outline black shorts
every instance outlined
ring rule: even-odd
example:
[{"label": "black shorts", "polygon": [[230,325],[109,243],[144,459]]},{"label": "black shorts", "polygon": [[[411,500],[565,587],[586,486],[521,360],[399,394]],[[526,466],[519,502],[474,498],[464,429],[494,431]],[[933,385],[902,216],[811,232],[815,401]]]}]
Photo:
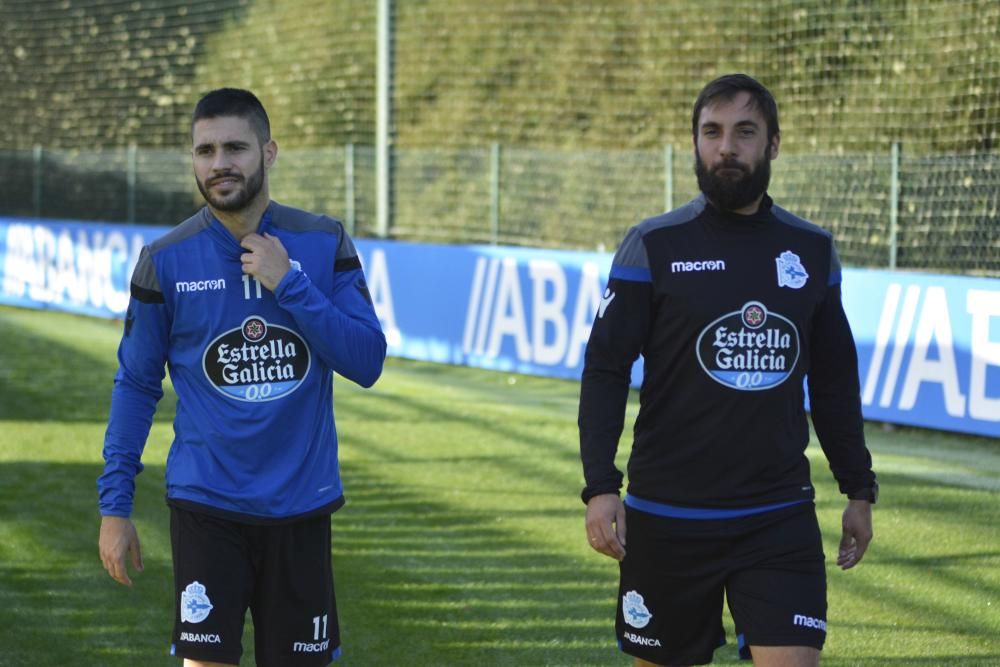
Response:
[{"label": "black shorts", "polygon": [[742,657],[749,658],[748,645],[822,647],[826,636],[826,579],[821,537],[813,503],[809,502],[740,518],[702,520],[669,518],[626,507],[626,558],[621,562],[616,631],[623,652],[659,664],[703,664],[711,662],[713,651],[725,643],[721,609],[726,596],[735,624]]},{"label": "black shorts", "polygon": [[170,654],[190,659],[238,664],[242,654],[242,635],[247,608],[252,611],[257,665],[264,667],[317,667],[327,665],[340,654],[340,637],[332,577],[330,516],[324,515],[281,524],[261,525],[242,524],[170,506],[175,592],[175,620]]}]

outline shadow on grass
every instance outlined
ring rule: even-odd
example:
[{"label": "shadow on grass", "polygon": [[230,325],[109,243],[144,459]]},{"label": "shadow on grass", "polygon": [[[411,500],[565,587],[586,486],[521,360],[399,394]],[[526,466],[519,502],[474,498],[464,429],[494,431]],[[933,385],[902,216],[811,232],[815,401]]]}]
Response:
[{"label": "shadow on grass", "polygon": [[[595,665],[621,662],[611,634],[614,568],[590,566],[513,535],[484,514],[451,506],[399,488],[380,478],[377,469],[349,467],[353,493],[347,508],[334,515],[334,559],[347,665],[407,664],[412,665]],[[143,545],[146,571],[133,576],[134,588],[123,588],[109,580],[98,559],[94,483],[97,465],[17,462],[0,465],[0,529],[4,545],[0,550],[0,642],[4,647],[3,665],[74,664],[119,666],[177,664],[166,655],[172,618],[172,589],[167,508],[163,505],[163,466],[149,465],[138,480],[135,518]]]},{"label": "shadow on grass", "polygon": [[828,659],[824,657],[822,663],[824,667],[987,667],[995,667],[1000,664],[1000,652],[973,657],[966,655],[936,655],[932,657],[907,657],[871,656],[862,658],[842,659]]},{"label": "shadow on grass", "polygon": [[[528,380],[515,389],[489,375],[462,374],[456,399],[434,400],[418,383],[456,377],[452,368],[399,363],[396,370],[413,385],[390,381],[371,392],[337,390],[336,404],[347,446],[366,453],[343,462],[349,504],[334,516],[334,556],[345,653],[341,665],[628,665],[615,647],[612,629],[617,575],[613,562],[560,545],[570,523],[575,531],[582,519],[571,401],[554,381]],[[18,461],[0,465],[0,661],[4,664],[177,665],[165,655],[171,621],[172,591],[167,509],[163,505],[163,466],[152,460],[137,481],[137,518],[147,566],[132,590],[119,587],[106,576],[97,557],[96,479],[101,463],[91,465]],[[929,581],[959,597],[980,595],[987,584],[975,578],[996,554],[996,542],[988,540],[981,550],[922,545],[893,549],[877,544],[861,570],[837,577],[830,588],[855,605],[905,617],[903,631],[951,633],[972,638],[991,635],[996,622],[978,619],[968,606],[943,603],[909,587],[912,581]],[[0,313],[0,334],[15,343],[5,351],[0,377],[0,419],[105,421],[115,361],[105,341],[88,355],[55,334],[44,339]],[[883,477],[885,504],[908,510],[908,521],[929,517],[963,533],[997,525],[995,511],[969,512],[997,496],[893,475]],[[980,644],[990,655],[901,658],[899,646],[873,651],[863,659],[826,658],[824,665],[986,665],[997,651]],[[536,406],[513,414],[506,408],[520,389],[533,398],[550,390],[557,394],[544,408],[557,416],[558,428],[546,423]],[[854,625],[850,608],[833,608],[839,627],[889,637],[901,628]],[[736,664],[731,646],[716,652],[716,664]],[[843,506],[840,498],[820,504],[824,513]],[[20,393],[31,398],[12,410],[8,401]],[[835,544],[834,522],[825,521],[825,538]],[[157,419],[171,419],[173,406],[160,406]],[[458,438],[421,447],[452,430]],[[366,432],[365,427],[389,422],[389,428]],[[94,387],[95,375],[107,378],[107,386]],[[490,434],[488,451],[475,444]]]},{"label": "shadow on grass", "polygon": [[163,466],[149,466],[137,479],[137,507],[135,519],[143,546],[145,571],[133,576],[134,586],[126,589],[109,579],[100,562],[97,546],[99,525],[95,481],[101,465],[22,462],[0,463],[0,644],[3,648],[0,664],[13,666],[28,665],[178,665],[168,654],[170,629],[172,622],[172,581],[166,508],[163,502]]},{"label": "shadow on grass", "polygon": [[[61,338],[75,326],[97,328],[97,321],[60,313],[23,312],[8,310],[0,313],[0,338],[3,342],[0,367],[0,420],[81,422],[107,422],[113,381],[118,365],[114,347],[108,348],[104,341],[96,342],[91,351],[69,343]],[[168,390],[160,402],[155,421],[172,421],[176,403],[173,392]],[[48,318],[65,329],[41,333],[21,323],[21,318],[32,321]],[[99,322],[101,326],[112,326],[111,323]]]},{"label": "shadow on grass", "polygon": [[499,516],[496,511],[446,502],[441,495],[392,480],[374,465],[345,464],[344,473],[349,489],[348,504],[334,518],[334,559],[342,611],[345,665],[393,664],[424,665],[602,665],[627,663],[614,644],[613,626],[617,569],[609,560],[578,558],[518,534],[517,517],[541,512],[528,507],[515,507]]},{"label": "shadow on grass", "polygon": [[[889,491],[881,496],[874,512],[875,537],[859,569],[844,573],[830,566],[831,550],[827,548],[831,592],[855,605],[877,611],[876,618],[886,619],[885,625],[855,619],[850,609],[831,607],[831,628],[848,628],[873,636],[903,632],[926,638],[917,643],[925,647],[944,637],[965,637],[969,646],[979,644],[991,654],[1000,653],[1000,616],[991,608],[1000,595],[1000,586],[994,573],[1000,561],[996,526],[1000,524],[1000,508],[995,491],[950,486],[900,474],[880,475],[881,485]],[[830,664],[887,665],[973,665],[1000,664],[989,656],[953,658],[945,655],[927,659],[874,658],[851,662],[830,661]],[[825,501],[821,506],[827,518],[823,531],[827,546],[838,544],[840,526],[829,521],[830,516],[844,507],[840,498]],[[904,538],[882,539],[879,531],[891,534],[900,525],[914,527]]]},{"label": "shadow on grass", "polygon": [[[343,665],[599,665],[628,664],[615,648],[611,631],[615,573],[613,564],[562,553],[517,533],[516,523],[498,523],[495,512],[450,504],[440,494],[418,491],[385,475],[375,463],[344,465],[350,489],[349,504],[334,516],[334,558],[344,640]],[[0,643],[4,648],[3,665],[68,664],[120,666],[178,664],[166,654],[171,618],[171,578],[167,510],[163,503],[163,467],[150,464],[138,479],[136,520],[144,546],[146,571],[136,576],[132,590],[115,585],[103,571],[96,554],[97,519],[94,507],[96,465],[17,462],[0,465]],[[990,624],[942,612],[935,602],[884,586],[876,590],[853,575],[840,580],[856,604],[886,604],[892,609],[926,616],[928,631],[946,630],[971,635],[990,632]],[[973,667],[997,664],[993,655],[942,655],[927,658],[869,655],[861,659],[824,659],[829,665],[953,665]],[[906,566],[909,578],[928,577],[926,557],[915,555]],[[730,646],[716,653],[716,664],[735,664]],[[515,519],[539,512],[523,505],[504,515]],[[990,553],[949,554],[957,565]],[[890,553],[887,560],[907,560],[903,554]],[[907,630],[920,631],[920,625],[906,624]],[[887,634],[898,630],[894,624],[883,629]],[[878,568],[877,558],[866,564]]]},{"label": "shadow on grass", "polygon": [[[414,479],[420,491],[391,482],[375,462],[344,466],[351,492],[348,506],[334,517],[335,557],[347,665],[391,664],[430,665],[512,664],[594,665],[621,662],[612,635],[615,568],[611,562],[586,564],[517,535],[514,525],[497,525],[494,515],[441,501]],[[96,479],[101,467],[96,459],[93,465],[20,461],[0,465],[0,522],[4,535],[0,627],[4,629],[3,643],[9,664],[49,664],[142,665],[175,664],[165,654],[171,620],[172,595],[167,510],[163,503],[163,466],[146,459],[146,470],[137,480],[136,520],[144,547],[147,571],[134,577],[134,589],[121,588],[107,577],[97,557]],[[72,382],[79,373],[113,372],[113,368],[74,354],[68,346],[53,353],[55,357],[75,357],[73,366],[54,366],[49,372],[56,383]],[[78,418],[104,419],[105,406],[96,401],[87,404],[84,390],[73,390],[71,400],[84,403]],[[32,413],[34,419],[58,419],[60,411],[39,409]],[[433,419],[448,423],[447,413],[434,410]],[[39,373],[27,373],[25,383],[38,382]],[[443,461],[439,464],[468,465],[471,461]],[[72,639],[66,642],[51,642],[52,635]]]},{"label": "shadow on grass", "polygon": [[[497,524],[494,514],[441,500],[422,478],[409,480],[402,464],[395,484],[374,461],[344,467],[351,491],[348,506],[334,517],[335,559],[347,665],[398,664],[421,665],[592,665],[624,663],[612,636],[616,571],[614,563],[579,559],[519,535],[515,523]],[[0,624],[5,664],[172,665],[177,662],[165,655],[172,618],[172,587],[167,510],[163,502],[163,465],[145,459],[146,471],[137,479],[136,519],[147,569],[129,590],[110,581],[97,557],[96,478],[102,469],[98,460],[93,465],[23,461],[0,464],[0,524],[4,546],[0,546]],[[39,333],[28,317],[0,317],[0,335],[6,340],[0,419],[105,422],[116,360],[106,337],[92,348],[59,331]],[[402,397],[393,415],[413,413],[443,429],[455,422],[451,412],[428,401],[414,400],[393,392],[387,400]],[[502,430],[503,437],[516,438],[538,448],[540,456],[555,455],[558,442],[531,433],[530,426]],[[371,394],[341,393],[337,399],[338,413],[372,405]],[[501,418],[462,415],[462,422],[481,430],[501,427]],[[160,405],[157,420],[172,419],[173,407]],[[528,462],[509,468],[510,474],[531,474]],[[542,489],[566,480],[541,476]],[[487,462],[509,467],[502,453]],[[523,515],[539,514],[528,507],[516,507]]]},{"label": "shadow on grass", "polygon": [[[440,464],[458,466],[471,462],[486,465],[508,477],[535,482],[539,489],[566,489],[568,498],[575,498],[579,492],[577,472],[581,470],[577,442],[575,403],[566,417],[562,427],[554,431],[552,424],[555,409],[517,412],[516,417],[509,415],[511,405],[520,402],[512,398],[521,390],[499,382],[495,383],[474,375],[472,380],[461,386],[462,398],[448,403],[410,394],[394,383],[370,392],[339,392],[335,400],[335,410],[349,412],[353,418],[381,424],[394,420],[404,427],[408,424],[433,424],[436,431],[442,434],[461,429],[472,437],[479,433],[488,434],[490,439],[510,443],[510,448],[492,448],[485,454],[473,449],[473,453],[440,458]],[[424,464],[429,462],[421,451],[402,452],[390,447],[380,452],[395,464],[415,463]],[[558,380],[528,378],[524,385],[536,384],[552,393],[552,387]],[[395,371],[410,376],[415,368],[408,363]],[[423,382],[433,373],[421,367],[416,368]],[[344,437],[349,443],[353,436],[349,430]],[[378,443],[371,442],[364,447],[379,448]],[[549,397],[550,403],[558,404],[560,400]],[[515,446],[519,449],[516,455],[511,453]],[[528,394],[539,393],[533,387]]]}]

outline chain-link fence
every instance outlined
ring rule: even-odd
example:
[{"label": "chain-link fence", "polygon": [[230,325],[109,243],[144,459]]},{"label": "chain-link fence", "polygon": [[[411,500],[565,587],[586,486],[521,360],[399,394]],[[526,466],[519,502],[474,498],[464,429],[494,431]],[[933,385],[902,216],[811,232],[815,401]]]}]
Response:
[{"label": "chain-link fence", "polygon": [[[280,200],[343,217],[358,235],[376,234],[375,145],[390,146],[388,235],[411,240],[504,243],[574,248],[614,248],[628,224],[692,197],[690,109],[702,84],[721,73],[743,70],[764,82],[778,98],[784,137],[771,192],[783,206],[834,231],[848,264],[999,275],[998,163],[1000,159],[1000,3],[995,0],[891,0],[776,0],[737,6],[728,0],[387,0],[288,0],[280,3],[245,0],[2,0],[0,12],[0,213],[173,224],[199,205],[184,149],[190,141],[190,112],[201,93],[220,86],[249,87],[265,102],[281,151],[272,189]],[[390,73],[382,90],[391,111],[385,134],[376,121],[377,52]]]},{"label": "chain-link fence", "polygon": [[[393,155],[393,219],[388,235],[398,239],[452,243],[493,243],[575,249],[614,249],[630,225],[690,199],[697,193],[690,153],[668,148],[655,151],[533,150],[495,145],[477,149],[397,149]],[[774,161],[771,194],[781,206],[834,232],[845,265],[887,267],[1000,276],[1000,156],[962,155],[907,157],[904,150],[880,155],[783,155]],[[38,150],[0,152],[0,214],[176,225],[203,204],[194,184],[188,155],[180,151],[126,149],[90,152]],[[372,146],[349,146],[324,149],[281,151],[271,175],[271,194],[281,202],[340,217],[357,236],[371,236],[375,229],[375,155]]]}]

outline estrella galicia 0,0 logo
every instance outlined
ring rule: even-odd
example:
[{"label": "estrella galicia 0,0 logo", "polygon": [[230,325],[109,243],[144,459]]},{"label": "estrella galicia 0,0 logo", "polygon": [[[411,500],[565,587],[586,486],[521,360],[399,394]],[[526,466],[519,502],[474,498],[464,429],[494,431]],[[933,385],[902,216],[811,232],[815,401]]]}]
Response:
[{"label": "estrella galicia 0,0 logo", "polygon": [[792,374],[800,354],[800,342],[797,328],[790,320],[767,309],[761,302],[751,301],[743,305],[740,310],[725,314],[708,325],[699,335],[696,346],[699,363],[708,375],[717,382],[731,388],[744,391],[766,390],[778,386]]},{"label": "estrella galicia 0,0 logo", "polygon": [[287,395],[296,389],[307,376],[311,364],[310,351],[304,340],[295,332],[285,327],[268,322],[261,317],[254,315],[245,319],[241,325],[222,334],[208,345],[203,355],[203,366],[206,377],[224,395],[238,400],[251,402],[273,400]]}]

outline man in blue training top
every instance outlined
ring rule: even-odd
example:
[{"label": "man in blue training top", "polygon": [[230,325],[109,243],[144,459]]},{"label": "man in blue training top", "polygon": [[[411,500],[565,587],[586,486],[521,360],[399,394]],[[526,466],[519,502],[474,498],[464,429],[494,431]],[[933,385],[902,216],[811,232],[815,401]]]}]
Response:
[{"label": "man in blue training top", "polygon": [[251,92],[225,88],[208,93],[197,104],[192,119],[193,161],[196,182],[208,206],[143,249],[133,274],[104,448],[105,467],[98,484],[102,520],[98,547],[104,566],[115,581],[131,586],[125,555],[136,570],[143,569],[139,539],[131,519],[135,480],[167,366],[178,398],[173,440],[166,468],[176,600],[171,653],[184,658],[185,667],[239,663],[245,610],[253,611],[257,665],[325,666],[341,652],[331,564],[330,514],[344,504],[332,403],[332,373],[337,373],[367,388],[380,376],[387,347],[354,246],[339,221],[274,203],[269,197],[268,172],[278,156],[265,109]]}]

